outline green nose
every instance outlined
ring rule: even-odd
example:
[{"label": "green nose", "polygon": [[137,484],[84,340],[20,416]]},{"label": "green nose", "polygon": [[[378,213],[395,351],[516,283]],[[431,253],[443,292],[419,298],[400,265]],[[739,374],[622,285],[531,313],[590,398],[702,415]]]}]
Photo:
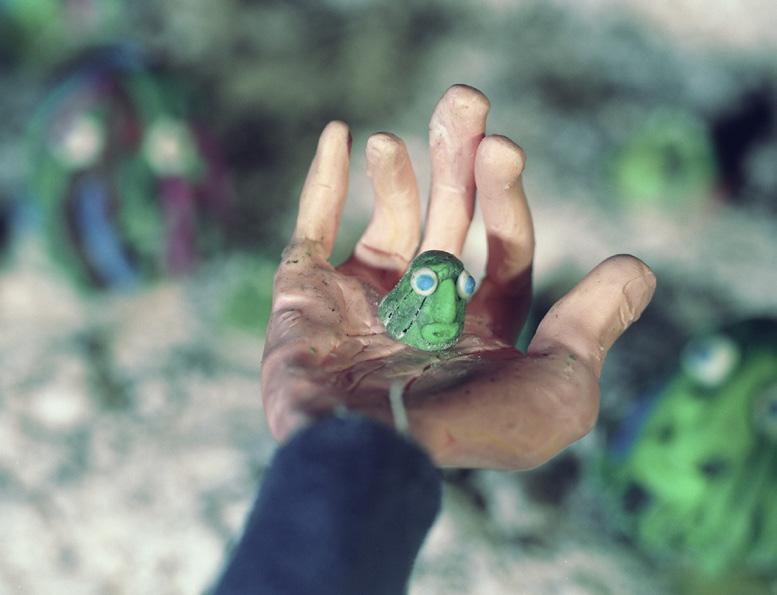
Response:
[{"label": "green nose", "polygon": [[461,328],[456,319],[456,290],[453,280],[447,279],[442,281],[434,293],[427,302],[425,323],[420,328],[421,335],[430,345],[439,346],[448,345],[458,337]]},{"label": "green nose", "polygon": [[429,312],[434,323],[444,323],[449,324],[454,322],[456,317],[456,292],[455,285],[452,279],[445,279],[438,287],[432,297],[432,303]]}]

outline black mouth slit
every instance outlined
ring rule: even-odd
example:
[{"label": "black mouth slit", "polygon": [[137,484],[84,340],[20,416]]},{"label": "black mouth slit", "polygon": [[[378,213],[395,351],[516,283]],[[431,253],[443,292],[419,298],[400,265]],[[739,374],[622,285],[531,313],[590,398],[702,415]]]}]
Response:
[{"label": "black mouth slit", "polygon": [[428,297],[424,297],[422,301],[418,307],[409,324],[401,333],[406,334],[408,330],[412,327],[420,312],[427,298]]},{"label": "black mouth slit", "polygon": [[387,314],[386,319],[389,320],[398,310],[400,306],[404,301],[408,296],[409,298],[410,293],[406,293],[395,305],[391,311]]}]

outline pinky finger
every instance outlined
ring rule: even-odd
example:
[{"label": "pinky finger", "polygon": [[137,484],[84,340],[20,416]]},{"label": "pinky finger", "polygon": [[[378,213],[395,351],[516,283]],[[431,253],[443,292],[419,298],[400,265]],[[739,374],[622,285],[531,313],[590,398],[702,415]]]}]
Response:
[{"label": "pinky finger", "polygon": [[333,121],[328,124],[321,133],[316,153],[310,168],[301,193],[299,211],[294,236],[294,241],[312,240],[321,246],[321,256],[328,259],[334,244],[343,205],[348,190],[348,173],[351,138],[347,125],[343,122]]}]

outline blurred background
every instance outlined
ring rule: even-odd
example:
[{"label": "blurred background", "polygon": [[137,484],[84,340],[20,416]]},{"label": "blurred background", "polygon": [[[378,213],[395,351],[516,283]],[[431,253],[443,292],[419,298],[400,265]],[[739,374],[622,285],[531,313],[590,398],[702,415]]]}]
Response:
[{"label": "blurred background", "polygon": [[[537,231],[536,300],[523,345],[545,309],[611,253],[633,252],[654,267],[659,282],[654,303],[611,353],[603,373],[601,421],[593,433],[540,469],[520,474],[447,470],[444,509],[416,564],[412,594],[777,594],[777,140],[777,4],[765,1],[630,0],[406,2],[371,0],[179,0],[0,0],[0,593],[207,593],[236,538],[274,448],[260,410],[259,365],[273,273],[296,213],[296,199],[321,128],[331,118],[347,120],[355,134],[351,186],[336,253],[343,260],[365,226],[372,208],[362,149],[370,132],[395,131],[407,141],[422,188],[429,186],[426,127],[435,102],[447,87],[460,81],[482,89],[492,101],[489,130],[513,137],[528,153],[525,181]],[[486,252],[482,224],[476,216],[465,251],[468,269],[481,271]]]}]

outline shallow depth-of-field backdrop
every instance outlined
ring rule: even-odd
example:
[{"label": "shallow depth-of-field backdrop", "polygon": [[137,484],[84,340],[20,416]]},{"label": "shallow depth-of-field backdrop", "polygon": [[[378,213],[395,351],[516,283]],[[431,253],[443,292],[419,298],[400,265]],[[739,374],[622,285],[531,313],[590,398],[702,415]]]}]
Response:
[{"label": "shallow depth-of-field backdrop", "polygon": [[[659,286],[652,306],[612,353],[603,372],[601,421],[593,433],[545,466],[525,474],[446,470],[444,508],[419,558],[410,591],[413,595],[777,593],[777,501],[762,494],[777,494],[777,385],[747,380],[761,361],[777,362],[775,334],[759,322],[741,344],[714,330],[747,318],[777,316],[777,5],[768,1],[627,0],[544,1],[206,0],[0,0],[0,593],[186,594],[207,592],[237,536],[275,446],[264,422],[259,388],[260,360],[274,268],[294,222],[297,195],[322,126],[330,119],[343,119],[353,128],[352,178],[336,253],[343,260],[370,217],[371,201],[362,152],[369,133],[389,129],[406,140],[423,190],[430,179],[425,134],[434,103],[451,83],[473,84],[491,98],[489,130],[512,137],[527,151],[526,187],[537,235],[535,318],[597,263],[613,253],[635,253],[655,269]],[[471,270],[480,272],[485,256],[484,232],[476,216],[464,256]],[[673,381],[698,378],[698,395],[690,397]],[[612,444],[619,440],[648,458],[629,460]],[[652,435],[645,424],[662,410],[667,422]],[[688,340],[711,335],[712,339],[689,353]]]}]

